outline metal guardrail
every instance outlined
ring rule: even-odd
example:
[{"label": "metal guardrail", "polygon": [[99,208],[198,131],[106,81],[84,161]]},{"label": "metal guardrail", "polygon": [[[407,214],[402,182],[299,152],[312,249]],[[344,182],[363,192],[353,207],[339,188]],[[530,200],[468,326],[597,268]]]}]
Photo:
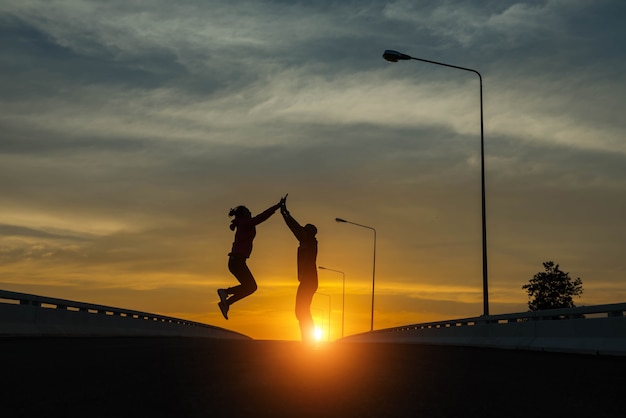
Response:
[{"label": "metal guardrail", "polygon": [[35,336],[58,335],[84,336],[88,335],[99,336],[121,335],[126,336],[186,336],[220,338],[250,338],[242,334],[222,328],[198,322],[167,316],[133,310],[16,292],[0,290],[0,336]]},{"label": "metal guardrail", "polygon": [[[600,354],[626,355],[626,302],[564,309],[494,315],[413,324],[377,330],[345,337],[340,341],[437,344]],[[248,339],[245,335],[226,329],[193,321],[139,311],[8,291],[0,290],[0,337],[13,336],[173,336]]]},{"label": "metal guardrail", "polygon": [[610,304],[579,307],[538,311],[531,311],[520,313],[502,314],[440,321],[407,325],[373,331],[373,333],[379,333],[405,331],[420,329],[443,328],[458,326],[469,326],[485,324],[494,324],[515,323],[533,321],[553,320],[576,319],[584,319],[590,316],[597,317],[623,317],[626,311],[626,303],[617,303],[615,304]]},{"label": "metal guardrail", "polygon": [[395,342],[489,347],[600,354],[626,355],[626,303],[618,303],[571,308],[484,316],[407,325],[377,330],[345,337],[342,341],[363,342]]}]

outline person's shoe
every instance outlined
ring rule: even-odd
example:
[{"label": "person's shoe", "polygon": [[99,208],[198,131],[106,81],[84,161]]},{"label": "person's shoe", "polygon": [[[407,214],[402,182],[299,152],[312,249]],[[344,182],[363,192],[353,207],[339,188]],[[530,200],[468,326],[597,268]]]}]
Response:
[{"label": "person's shoe", "polygon": [[225,303],[228,297],[228,294],[226,289],[218,289],[217,292],[221,302],[224,303]]},{"label": "person's shoe", "polygon": [[218,305],[222,314],[227,321],[228,319],[228,314],[229,306],[224,302],[219,302]]}]

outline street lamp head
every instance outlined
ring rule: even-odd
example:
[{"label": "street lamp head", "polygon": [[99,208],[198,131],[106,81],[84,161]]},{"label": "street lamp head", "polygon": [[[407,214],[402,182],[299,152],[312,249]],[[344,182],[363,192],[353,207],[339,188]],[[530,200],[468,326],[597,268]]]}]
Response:
[{"label": "street lamp head", "polygon": [[336,218],[335,221],[337,222],[341,222],[346,223],[347,221],[341,218]]},{"label": "street lamp head", "polygon": [[391,62],[397,62],[400,60],[410,60],[411,58],[410,56],[399,52],[394,50],[385,50],[383,54],[383,58],[388,61]]}]

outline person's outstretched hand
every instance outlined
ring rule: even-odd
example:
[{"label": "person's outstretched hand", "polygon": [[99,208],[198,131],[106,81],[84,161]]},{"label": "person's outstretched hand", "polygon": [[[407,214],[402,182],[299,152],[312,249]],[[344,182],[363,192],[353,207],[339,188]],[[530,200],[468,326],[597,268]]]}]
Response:
[{"label": "person's outstretched hand", "polygon": [[285,214],[288,213],[286,206],[286,201],[288,194],[286,194],[280,201],[280,206],[281,214]]}]

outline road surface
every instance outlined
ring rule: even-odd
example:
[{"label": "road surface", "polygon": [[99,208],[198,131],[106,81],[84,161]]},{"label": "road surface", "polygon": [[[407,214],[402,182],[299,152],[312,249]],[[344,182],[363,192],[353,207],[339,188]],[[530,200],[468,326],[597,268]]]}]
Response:
[{"label": "road surface", "polygon": [[299,342],[181,338],[2,338],[0,342],[3,388],[0,394],[2,417],[105,417],[109,418],[130,417],[145,418],[168,417],[288,417],[293,418],[360,417],[496,417],[501,418],[524,417],[624,417],[624,396],[626,392],[626,358],[493,349],[401,344],[333,343],[310,347]]}]

